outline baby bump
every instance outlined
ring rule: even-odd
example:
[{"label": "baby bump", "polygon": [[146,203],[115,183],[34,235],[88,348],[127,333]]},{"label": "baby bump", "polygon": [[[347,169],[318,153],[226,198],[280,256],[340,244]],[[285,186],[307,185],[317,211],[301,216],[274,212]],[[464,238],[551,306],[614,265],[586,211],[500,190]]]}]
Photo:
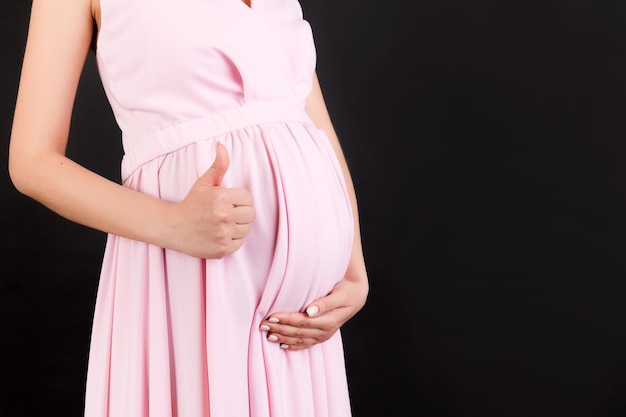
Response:
[{"label": "baby bump", "polygon": [[[222,281],[220,288],[235,291],[249,305],[264,305],[267,310],[297,311],[313,300],[328,293],[343,276],[351,253],[353,230],[352,212],[342,172],[330,143],[322,131],[302,122],[257,125],[234,131],[218,137],[199,141],[145,165],[132,176],[145,186],[151,177],[156,179],[149,193],[171,201],[181,201],[197,178],[205,172],[214,161],[216,141],[226,145],[230,159],[230,164],[222,183],[223,187],[245,188],[252,192],[256,214],[251,231],[238,251],[219,261],[220,268],[208,267],[207,277],[208,281]],[[219,269],[220,273],[210,273]]]},{"label": "baby bump", "polygon": [[298,311],[313,300],[328,293],[335,283],[342,278],[348,263],[352,247],[353,227],[352,212],[342,173],[333,150],[323,132],[301,123],[287,124],[280,123],[252,127],[231,137],[223,138],[231,153],[232,171],[224,182],[229,186],[240,186],[251,190],[257,215],[252,230],[239,252],[231,259],[255,265],[255,284],[259,297],[259,304],[271,311]]},{"label": "baby bump", "polygon": [[324,135],[313,136],[312,140],[297,140],[293,142],[294,147],[288,147],[286,154],[278,162],[279,177],[282,184],[282,211],[284,215],[280,216],[279,226],[285,230],[288,255],[284,278],[281,289],[276,301],[278,307],[302,308],[313,300],[328,293],[334,284],[342,278],[348,263],[352,246],[353,226],[351,209],[342,174],[332,149]]}]

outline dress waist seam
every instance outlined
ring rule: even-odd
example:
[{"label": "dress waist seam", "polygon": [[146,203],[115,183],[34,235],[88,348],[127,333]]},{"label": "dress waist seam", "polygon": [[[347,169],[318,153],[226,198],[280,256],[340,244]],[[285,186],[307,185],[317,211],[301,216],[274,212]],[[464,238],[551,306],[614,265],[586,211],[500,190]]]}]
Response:
[{"label": "dress waist seam", "polygon": [[185,147],[195,142],[212,139],[239,130],[255,125],[282,122],[296,122],[313,123],[301,104],[288,101],[269,102],[248,104],[228,109],[202,117],[183,122],[130,139],[127,134],[123,132],[124,153],[121,165],[122,182],[126,180],[137,168],[146,163],[161,156]]}]

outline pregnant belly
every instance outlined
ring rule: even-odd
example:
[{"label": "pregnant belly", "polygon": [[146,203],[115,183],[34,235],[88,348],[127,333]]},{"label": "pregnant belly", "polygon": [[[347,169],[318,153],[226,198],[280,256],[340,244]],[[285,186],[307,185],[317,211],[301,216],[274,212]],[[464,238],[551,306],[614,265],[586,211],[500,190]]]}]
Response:
[{"label": "pregnant belly", "polygon": [[253,196],[256,215],[251,231],[238,251],[219,260],[207,261],[205,269],[207,300],[222,297],[233,301],[231,313],[241,314],[243,320],[255,307],[260,314],[268,314],[274,311],[298,311],[315,299],[328,293],[343,276],[349,260],[353,237],[353,224],[351,208],[342,173],[333,150],[324,133],[307,123],[271,123],[253,126],[231,132],[221,136],[198,141],[147,163],[134,173],[126,185],[171,201],[181,201],[194,183],[214,162],[216,140],[225,145],[230,157],[230,165],[221,186],[249,189]]},{"label": "pregnant belly", "polygon": [[353,230],[352,213],[342,174],[331,146],[323,132],[300,123],[257,126],[224,138],[223,142],[231,151],[232,170],[224,185],[244,187],[252,191],[257,216],[251,233],[238,253],[232,256],[232,261],[243,264],[252,269],[248,276],[260,307],[270,313],[274,311],[298,311],[315,299],[328,293],[343,276],[351,253]]}]

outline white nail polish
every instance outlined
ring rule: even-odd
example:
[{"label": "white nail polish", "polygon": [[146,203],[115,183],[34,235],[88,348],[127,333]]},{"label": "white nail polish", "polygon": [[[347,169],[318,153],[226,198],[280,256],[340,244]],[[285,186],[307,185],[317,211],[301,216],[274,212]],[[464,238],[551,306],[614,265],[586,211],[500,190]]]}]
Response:
[{"label": "white nail polish", "polygon": [[278,337],[274,335],[272,335],[267,338],[267,339],[272,342],[276,342],[278,339]]},{"label": "white nail polish", "polygon": [[319,313],[319,308],[315,305],[311,305],[313,306],[309,306],[306,310],[306,314],[307,313],[309,317],[312,317]]},{"label": "white nail polish", "polygon": [[273,318],[269,318],[268,321],[272,323],[278,323],[279,321],[279,319],[277,318],[271,317]]},{"label": "white nail polish", "polygon": [[271,328],[267,325],[261,325],[260,328],[261,331],[269,331],[270,329]]},{"label": "white nail polish", "polygon": [[288,349],[289,347],[289,345],[284,344],[280,344],[280,348],[283,349]]}]

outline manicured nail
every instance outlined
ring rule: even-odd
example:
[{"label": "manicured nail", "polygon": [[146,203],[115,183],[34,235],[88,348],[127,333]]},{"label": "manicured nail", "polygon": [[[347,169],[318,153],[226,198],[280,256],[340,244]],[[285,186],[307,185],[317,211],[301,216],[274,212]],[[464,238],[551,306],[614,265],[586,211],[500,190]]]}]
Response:
[{"label": "manicured nail", "polygon": [[280,348],[283,349],[288,349],[289,347],[289,345],[285,344],[280,344]]},{"label": "manicured nail", "polygon": [[275,335],[270,335],[267,339],[269,340],[267,341],[276,342],[278,339],[279,338]]},{"label": "manicured nail", "polygon": [[319,313],[319,308],[315,305],[311,305],[313,306],[309,306],[306,310],[306,314],[307,313],[309,317],[312,317]]},{"label": "manicured nail", "polygon": [[269,318],[268,321],[272,323],[278,323],[279,321],[279,319],[277,318],[271,317],[273,318]]},{"label": "manicured nail", "polygon": [[267,325],[261,325],[260,328],[260,330],[265,331],[269,331],[270,329],[271,328]]}]

